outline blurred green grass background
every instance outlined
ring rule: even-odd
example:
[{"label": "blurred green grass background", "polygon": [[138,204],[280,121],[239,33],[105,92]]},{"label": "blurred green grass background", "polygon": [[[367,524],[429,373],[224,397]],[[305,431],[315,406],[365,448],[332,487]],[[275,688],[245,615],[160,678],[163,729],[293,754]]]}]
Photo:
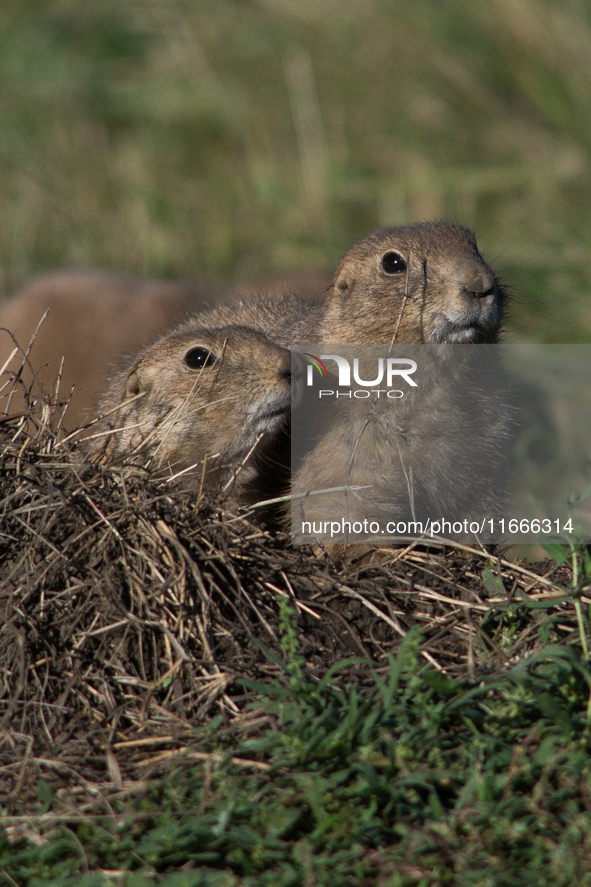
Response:
[{"label": "blurred green grass background", "polygon": [[591,4],[582,0],[446,0],[200,0],[3,0],[0,10],[0,250],[5,293],[32,273],[60,266],[98,266],[154,276],[197,278],[213,284],[302,269],[331,269],[353,241],[375,227],[437,217],[453,218],[475,229],[484,254],[511,287],[510,341],[591,342],[590,267],[591,193]]}]

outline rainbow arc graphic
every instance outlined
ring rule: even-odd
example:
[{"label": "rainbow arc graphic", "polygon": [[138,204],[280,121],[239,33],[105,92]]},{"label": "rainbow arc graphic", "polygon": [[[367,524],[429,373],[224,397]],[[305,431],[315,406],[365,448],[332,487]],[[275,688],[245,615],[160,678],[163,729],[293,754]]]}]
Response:
[{"label": "rainbow arc graphic", "polygon": [[313,354],[303,353],[302,355],[308,363],[307,374],[307,385],[310,386],[313,384],[313,372],[315,367],[320,373],[321,377],[324,377],[328,376],[328,372],[323,362]]}]

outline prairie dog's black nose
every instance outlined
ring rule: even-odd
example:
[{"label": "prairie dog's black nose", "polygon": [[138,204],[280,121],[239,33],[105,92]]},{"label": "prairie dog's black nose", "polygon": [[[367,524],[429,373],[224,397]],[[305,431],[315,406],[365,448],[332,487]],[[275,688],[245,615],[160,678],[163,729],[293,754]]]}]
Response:
[{"label": "prairie dog's black nose", "polygon": [[292,406],[299,404],[303,397],[306,374],[308,365],[302,356],[296,352],[292,352],[291,359],[292,357],[291,367],[293,372],[291,377],[292,383],[291,390]]},{"label": "prairie dog's black nose", "polygon": [[277,360],[276,366],[277,378],[281,383],[286,382],[290,385],[292,374],[292,354],[286,349],[277,349],[278,353],[273,355],[274,360]]},{"label": "prairie dog's black nose", "polygon": [[291,352],[291,357],[290,370],[293,376],[294,381],[304,379],[308,365],[303,356],[296,352]]},{"label": "prairie dog's black nose", "polygon": [[487,269],[483,267],[475,272],[472,271],[464,275],[460,275],[460,285],[464,291],[479,298],[494,294],[495,290],[495,279],[491,272]]},{"label": "prairie dog's black nose", "polygon": [[286,381],[290,384],[292,376],[291,364],[290,363],[280,368],[280,372],[279,374],[281,379]]}]

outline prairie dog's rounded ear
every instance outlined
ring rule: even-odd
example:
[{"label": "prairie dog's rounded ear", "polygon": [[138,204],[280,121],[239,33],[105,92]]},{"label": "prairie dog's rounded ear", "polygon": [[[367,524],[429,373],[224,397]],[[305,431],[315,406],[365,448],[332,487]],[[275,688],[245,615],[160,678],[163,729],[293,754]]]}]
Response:
[{"label": "prairie dog's rounded ear", "polygon": [[135,397],[141,393],[147,391],[150,385],[146,385],[139,367],[136,367],[129,375],[125,386],[124,399]]},{"label": "prairie dog's rounded ear", "polygon": [[353,270],[350,265],[345,265],[339,269],[336,277],[334,286],[337,293],[343,295],[352,288],[354,281],[354,275]]}]

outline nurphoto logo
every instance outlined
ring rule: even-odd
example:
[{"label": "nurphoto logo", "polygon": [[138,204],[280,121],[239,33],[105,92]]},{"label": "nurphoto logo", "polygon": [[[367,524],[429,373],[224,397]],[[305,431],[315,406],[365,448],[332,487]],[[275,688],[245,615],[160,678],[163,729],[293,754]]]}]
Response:
[{"label": "nurphoto logo", "polygon": [[[337,390],[321,389],[318,394],[319,398],[333,396],[344,397],[369,398],[373,392],[379,399],[381,393],[394,400],[404,396],[403,390],[393,388],[394,380],[398,381],[402,379],[409,386],[417,388],[417,383],[410,377],[417,371],[417,362],[411,359],[405,358],[386,357],[377,359],[377,376],[370,380],[360,378],[359,359],[353,358],[353,380],[362,388],[344,392]],[[335,361],[338,371],[338,388],[351,388],[351,368],[350,361],[341,355],[331,354],[316,356],[305,352],[302,356],[308,361],[307,376],[307,386],[311,388],[314,384],[314,367],[319,371],[321,378],[326,378],[329,374],[323,361]],[[377,387],[385,380],[386,388],[381,389]]]}]

